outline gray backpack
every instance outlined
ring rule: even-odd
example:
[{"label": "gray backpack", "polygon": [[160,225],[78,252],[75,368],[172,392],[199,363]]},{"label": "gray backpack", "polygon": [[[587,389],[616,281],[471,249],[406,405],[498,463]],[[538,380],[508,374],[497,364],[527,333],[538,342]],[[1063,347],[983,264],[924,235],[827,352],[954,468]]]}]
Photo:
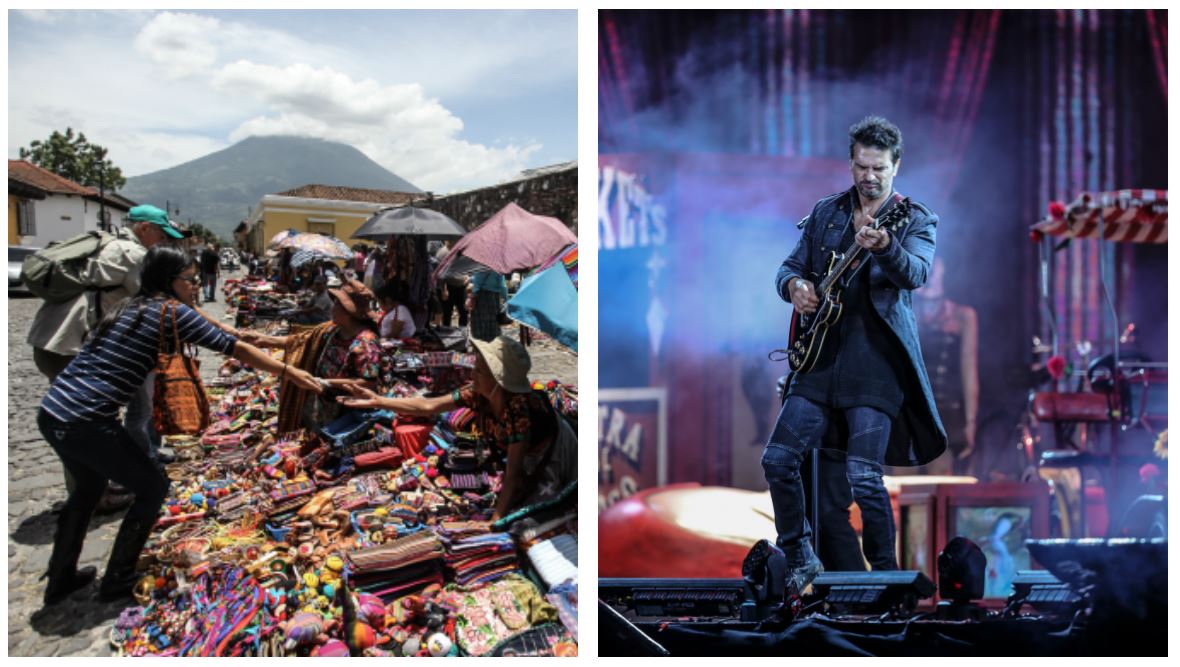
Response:
[{"label": "gray backpack", "polygon": [[103,288],[88,283],[89,263],[115,236],[104,232],[92,231],[50,245],[25,259],[22,265],[21,280],[33,294],[50,303],[62,303],[74,298],[88,290],[99,290]]}]

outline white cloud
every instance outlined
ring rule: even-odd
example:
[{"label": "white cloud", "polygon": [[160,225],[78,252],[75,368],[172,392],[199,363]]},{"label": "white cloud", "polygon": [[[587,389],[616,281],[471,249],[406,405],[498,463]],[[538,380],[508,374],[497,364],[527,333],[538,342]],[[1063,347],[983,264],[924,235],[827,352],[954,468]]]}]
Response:
[{"label": "white cloud", "polygon": [[495,182],[524,168],[529,156],[541,148],[538,144],[514,145],[492,148],[460,139],[463,123],[436,100],[427,98],[420,84],[383,86],[371,80],[355,81],[340,72],[301,64],[278,68],[240,61],[223,68],[213,80],[214,87],[227,93],[254,96],[279,113],[257,117],[244,122],[231,136],[233,142],[253,135],[277,135],[290,134],[313,137],[353,144],[383,166],[424,188],[441,192]]},{"label": "white cloud", "polygon": [[481,126],[481,142],[464,135],[466,125],[442,100],[465,100],[465,105],[501,103],[511,110],[525,91],[576,75],[575,32],[568,22],[526,12],[451,13],[441,12],[250,12],[215,15],[174,12],[20,12],[20,31],[10,34],[9,105],[10,152],[69,124],[110,149],[112,159],[132,176],[189,161],[251,135],[293,134],[352,144],[383,166],[423,188],[444,192],[491,184],[518,172],[543,153],[537,139],[519,138],[521,128],[488,137],[491,128]]},{"label": "white cloud", "polygon": [[216,64],[218,53],[217,40],[215,36],[219,34],[220,23],[217,19],[189,14],[175,14],[171,12],[163,12],[155,17],[142,28],[135,39],[134,45],[137,52],[165,68],[170,77],[178,78],[207,72]]}]

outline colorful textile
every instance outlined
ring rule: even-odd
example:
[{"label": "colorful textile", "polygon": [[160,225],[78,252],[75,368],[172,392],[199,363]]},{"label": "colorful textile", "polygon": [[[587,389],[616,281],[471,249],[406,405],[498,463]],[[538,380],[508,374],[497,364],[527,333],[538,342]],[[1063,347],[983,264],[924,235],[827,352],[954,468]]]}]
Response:
[{"label": "colorful textile", "polygon": [[491,341],[501,334],[501,326],[499,321],[501,296],[497,291],[481,291],[474,294],[474,303],[470,320],[470,330],[472,338],[479,340]]},{"label": "colorful textile", "polygon": [[578,636],[578,586],[576,580],[553,587],[545,597],[557,610],[560,620],[576,641]]},{"label": "colorful textile", "polygon": [[493,414],[488,402],[476,393],[472,383],[453,391],[452,397],[459,406],[474,409],[477,428],[499,448],[506,451],[510,445],[519,442],[528,442],[528,453],[537,454],[544,451],[544,443],[552,438],[557,432],[555,417],[552,406],[545,394],[534,390],[526,394],[509,393],[505,410],[499,414]]},{"label": "colorful textile", "polygon": [[329,338],[316,366],[315,376],[326,378],[352,378],[375,380],[380,377],[380,369],[381,349],[378,337],[372,330],[364,329],[351,340],[345,340],[337,328]]},{"label": "colorful textile", "polygon": [[439,597],[440,603],[456,612],[456,641],[468,655],[479,656],[490,653],[498,643],[516,634],[529,625],[530,609],[534,609],[543,616],[542,607],[548,607],[548,613],[556,616],[556,610],[544,600],[531,582],[518,575],[510,575],[490,585],[465,590],[455,586],[448,586]]}]

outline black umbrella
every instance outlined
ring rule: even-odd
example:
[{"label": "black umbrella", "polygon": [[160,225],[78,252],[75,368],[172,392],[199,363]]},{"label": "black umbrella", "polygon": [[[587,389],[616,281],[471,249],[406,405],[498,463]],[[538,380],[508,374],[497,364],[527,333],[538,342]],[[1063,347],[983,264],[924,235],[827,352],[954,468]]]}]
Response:
[{"label": "black umbrella", "polygon": [[383,241],[395,236],[425,236],[430,239],[458,238],[466,234],[466,230],[446,215],[434,210],[407,205],[401,207],[384,209],[377,212],[351,236],[356,239]]}]

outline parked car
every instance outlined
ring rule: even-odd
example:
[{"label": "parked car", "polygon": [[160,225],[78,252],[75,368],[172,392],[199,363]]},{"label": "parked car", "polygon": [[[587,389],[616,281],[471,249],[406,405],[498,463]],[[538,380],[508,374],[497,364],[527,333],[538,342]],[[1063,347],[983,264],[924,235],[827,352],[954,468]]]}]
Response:
[{"label": "parked car", "polygon": [[220,256],[220,265],[222,270],[236,270],[239,265],[239,257],[236,251],[229,249],[222,249]]},{"label": "parked car", "polygon": [[20,277],[22,265],[26,257],[40,250],[38,247],[12,246],[8,247],[8,259],[9,291],[16,290],[27,291],[27,287],[22,282]]}]

